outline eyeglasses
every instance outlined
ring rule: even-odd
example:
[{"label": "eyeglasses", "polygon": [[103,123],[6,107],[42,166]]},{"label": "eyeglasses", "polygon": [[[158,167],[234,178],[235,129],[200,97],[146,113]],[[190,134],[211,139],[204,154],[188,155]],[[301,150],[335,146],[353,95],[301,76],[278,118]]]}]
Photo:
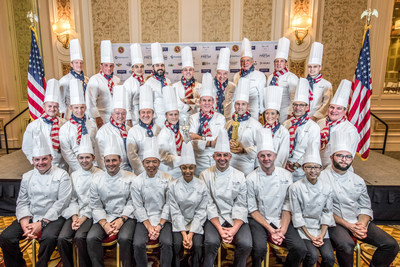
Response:
[{"label": "eyeglasses", "polygon": [[313,170],[317,170],[317,171],[321,169],[321,166],[304,166],[304,170],[305,169],[308,171]]},{"label": "eyeglasses", "polygon": [[348,160],[351,160],[353,158],[352,155],[347,155],[339,154],[335,154],[336,157],[340,159],[346,158],[344,159]]},{"label": "eyeglasses", "polygon": [[303,108],[307,106],[306,104],[293,104],[293,107],[299,107]]}]

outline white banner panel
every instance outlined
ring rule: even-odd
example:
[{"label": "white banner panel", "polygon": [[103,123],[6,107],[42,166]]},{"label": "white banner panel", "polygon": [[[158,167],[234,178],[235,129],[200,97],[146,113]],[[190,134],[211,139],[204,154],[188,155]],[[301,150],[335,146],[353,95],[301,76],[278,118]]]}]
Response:
[{"label": "white banner panel", "polygon": [[[220,48],[228,47],[231,52],[229,80],[232,81],[234,74],[240,70],[241,42],[220,42],[206,43],[200,42],[198,43],[163,43],[162,46],[166,69],[166,75],[173,83],[181,79],[181,56],[180,52],[183,47],[188,46],[192,47],[194,66],[195,64],[195,79],[201,82],[202,74],[210,71],[214,77],[215,75],[219,52]],[[267,76],[273,72],[273,62],[275,57],[278,41],[254,41],[252,44],[252,51],[256,69],[262,72]],[[113,45],[114,61],[115,65],[114,74],[121,78],[122,82],[129,78],[131,72],[130,43],[117,43]],[[151,75],[152,68],[151,57],[151,43],[141,44],[145,68],[145,77]]]}]

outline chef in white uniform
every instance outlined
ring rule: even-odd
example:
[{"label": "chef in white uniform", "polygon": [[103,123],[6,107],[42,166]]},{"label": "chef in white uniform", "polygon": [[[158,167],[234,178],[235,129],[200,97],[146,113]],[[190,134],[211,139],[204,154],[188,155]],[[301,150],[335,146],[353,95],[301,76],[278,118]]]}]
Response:
[{"label": "chef in white uniform", "polygon": [[329,235],[327,231],[329,227],[335,226],[333,214],[332,189],[330,185],[322,182],[319,178],[322,168],[319,152],[319,147],[317,143],[313,143],[307,149],[304,158],[304,163],[302,167],[306,175],[306,177],[296,182],[289,187],[289,193],[290,209],[292,213],[292,221],[293,225],[297,230],[300,236],[303,240],[307,249],[307,254],[303,262],[303,266],[307,266],[312,267],[317,263],[320,251],[322,259],[321,266],[332,267],[335,263],[335,258],[333,249],[329,239]]},{"label": "chef in white uniform", "polygon": [[189,123],[189,127],[190,137],[193,141],[197,165],[195,174],[198,176],[200,172],[208,168],[214,164],[213,156],[216,139],[219,130],[224,128],[225,122],[224,116],[214,110],[215,93],[213,89],[213,80],[210,73],[204,73],[202,81],[202,87],[200,97],[200,111],[190,116]]},{"label": "chef in white uniform", "polygon": [[41,117],[28,124],[23,136],[22,150],[31,164],[33,164],[32,158],[32,154],[34,147],[34,136],[39,134],[40,131],[45,136],[51,150],[52,158],[53,156],[52,164],[65,170],[68,170],[68,166],[62,156],[59,137],[59,132],[60,128],[65,122],[65,120],[57,116],[59,111],[60,93],[58,80],[54,79],[47,80],[47,85],[43,107],[44,112]]},{"label": "chef in white uniform", "polygon": [[320,142],[320,134],[318,125],[313,121],[309,119],[307,111],[309,103],[308,92],[308,81],[300,77],[293,103],[293,114],[291,118],[284,122],[284,126],[288,129],[290,137],[290,144],[289,157],[286,165],[286,169],[292,172],[294,182],[306,176],[301,168],[302,163],[302,158],[308,145],[313,142],[318,143]]},{"label": "chef in white uniform", "polygon": [[329,103],[332,97],[333,93],[332,88],[332,84],[328,81],[323,78],[321,72],[322,67],[323,49],[323,44],[318,42],[314,42],[311,47],[308,64],[308,74],[306,78],[309,82],[310,88],[310,92],[309,96],[310,102],[309,118],[316,122],[321,119],[325,117],[328,109]]},{"label": "chef in white uniform", "polygon": [[26,262],[23,258],[23,254],[20,249],[19,241],[25,239],[29,240],[38,239],[40,244],[38,261],[35,266],[43,267],[48,266],[48,262],[57,244],[57,237],[63,226],[65,220],[61,215],[63,211],[68,205],[71,195],[72,187],[70,178],[67,172],[53,165],[52,162],[51,150],[48,144],[47,138],[41,131],[33,137],[33,149],[31,153],[34,169],[24,174],[23,174],[16,206],[16,220],[0,234],[0,246],[2,250],[5,264],[7,266],[26,266]]},{"label": "chef in white uniform", "polygon": [[133,207],[130,195],[130,187],[131,183],[135,178],[134,174],[121,168],[123,151],[121,149],[117,135],[110,134],[107,139],[106,146],[104,152],[104,163],[106,170],[105,172],[101,171],[95,178],[90,187],[90,195],[89,208],[92,210],[93,224],[87,236],[87,249],[93,266],[104,266],[104,251],[102,245],[102,241],[106,238],[110,240],[117,237],[120,248],[121,262],[124,267],[133,266],[133,257],[132,253],[133,247],[133,234],[135,230],[136,221],[133,218]]},{"label": "chef in white uniform", "polygon": [[183,144],[180,164],[181,176],[169,184],[168,201],[170,210],[172,225],[175,262],[176,267],[180,267],[180,259],[184,248],[187,249],[193,249],[193,255],[191,259],[191,266],[199,267],[201,263],[203,246],[203,236],[204,232],[203,227],[205,221],[207,217],[207,204],[209,200],[208,190],[203,181],[194,177],[196,165],[192,144],[191,142]]},{"label": "chef in white uniform", "polygon": [[365,243],[374,245],[377,248],[373,256],[369,266],[390,266],[399,251],[399,246],[396,240],[383,230],[379,228],[372,222],[373,216],[373,212],[370,199],[364,179],[349,170],[354,158],[358,144],[358,140],[353,137],[349,132],[335,131],[332,135],[331,158],[332,164],[322,171],[319,179],[324,183],[330,184],[333,190],[333,215],[337,226],[328,228],[329,235],[333,246],[336,250],[336,255],[339,265],[347,267],[353,266],[354,247],[355,245],[353,237]]},{"label": "chef in white uniform", "polygon": [[[230,164],[233,167],[247,175],[254,170],[256,155],[256,136],[257,132],[262,130],[262,126],[255,118],[251,117],[249,110],[249,98],[250,80],[247,78],[239,78],[238,85],[236,88],[236,95],[234,105],[235,111],[228,122],[226,123],[225,128],[227,130],[230,141],[230,149],[232,154],[232,158]],[[238,128],[238,136],[237,140],[232,139],[232,134],[234,130],[234,126]],[[237,126],[238,122],[240,126]]]},{"label": "chef in white uniform", "polygon": [[347,120],[347,108],[351,91],[351,82],[347,80],[342,80],[334,96],[329,105],[328,111],[328,115],[324,118],[318,121],[319,126],[321,131],[320,136],[321,134],[321,157],[323,168],[325,168],[331,164],[330,156],[332,155],[330,137],[335,131],[349,132],[354,140],[358,143],[360,139],[358,132],[356,128],[351,122]]},{"label": "chef in white uniform", "polygon": [[234,266],[238,266],[242,267],[246,266],[247,259],[250,254],[252,245],[251,235],[249,226],[247,222],[248,211],[247,206],[247,193],[246,180],[244,174],[236,169],[230,166],[230,162],[232,155],[230,151],[229,139],[226,131],[222,128],[219,132],[214,154],[215,165],[207,169],[201,173],[199,178],[205,182],[210,196],[210,200],[207,209],[207,215],[208,219],[205,223],[204,228],[204,249],[205,253],[204,262],[204,267],[209,267],[213,266],[221,242],[235,245],[235,251]]},{"label": "chef in white uniform", "polygon": [[114,87],[120,83],[120,78],[114,75],[114,58],[112,49],[112,45],[111,41],[107,40],[103,40],[100,47],[101,51],[101,57],[100,72],[92,76],[89,81],[87,87],[86,96],[86,103],[88,110],[89,117],[96,120],[97,127],[100,128],[104,124],[108,122],[110,118],[112,110],[112,99]]},{"label": "chef in white uniform", "polygon": [[289,134],[288,130],[279,122],[280,113],[279,113],[281,104],[283,87],[273,86],[267,86],[265,89],[264,102],[264,106],[265,110],[262,117],[264,125],[265,130],[270,130],[272,134],[273,138],[274,146],[277,156],[275,160],[275,166],[285,168],[287,160],[289,156],[290,141]]},{"label": "chef in white uniform", "polygon": [[136,43],[130,46],[131,63],[132,69],[131,75],[123,84],[126,89],[128,102],[127,103],[127,125],[131,127],[137,124],[139,119],[139,100],[140,88],[144,83],[144,63],[141,49],[140,44]]},{"label": "chef in white uniform", "polygon": [[178,110],[178,105],[176,96],[174,88],[169,86],[165,86],[163,91],[164,97],[163,95],[166,114],[165,115],[165,127],[161,129],[160,133],[157,137],[159,147],[160,159],[161,161],[159,169],[171,175],[175,179],[181,176],[180,163],[180,158],[182,150],[182,145],[184,141],[183,135],[182,128],[179,121],[180,113]]},{"label": "chef in white uniform", "polygon": [[281,123],[285,122],[288,118],[290,106],[292,102],[293,96],[295,92],[298,81],[297,76],[288,70],[288,58],[289,54],[290,42],[286,37],[282,37],[278,43],[278,47],[274,62],[274,73],[268,77],[267,85],[270,85],[282,87],[283,91],[282,96],[282,100],[280,110],[280,116],[279,120]]},{"label": "chef in white uniform", "polygon": [[250,109],[251,116],[257,120],[259,115],[263,110],[263,92],[266,85],[266,76],[259,71],[255,70],[251,42],[245,37],[242,42],[240,63],[241,67],[240,71],[234,75],[234,83],[237,85],[239,78],[244,77],[250,79],[249,101]]},{"label": "chef in white uniform", "polygon": [[156,138],[160,132],[160,127],[154,123],[154,119],[153,96],[152,90],[145,85],[140,88],[139,118],[139,122],[130,129],[128,133],[127,144],[127,148],[128,158],[133,171],[137,176],[145,170],[142,165],[144,149],[144,140],[148,137]]},{"label": "chef in white uniform", "polygon": [[61,152],[63,157],[70,167],[71,173],[81,168],[78,162],[77,155],[80,145],[83,136],[87,135],[91,138],[91,143],[95,144],[96,140],[95,138],[97,131],[97,127],[95,123],[87,118],[85,114],[86,108],[82,83],[76,79],[71,79],[68,86],[70,93],[70,105],[69,109],[73,112],[70,112],[70,118],[60,129],[59,135],[60,139]]},{"label": "chef in white uniform", "polygon": [[155,123],[161,127],[163,127],[165,119],[165,111],[164,106],[163,95],[162,91],[165,86],[171,86],[171,81],[165,77],[165,69],[164,58],[161,45],[157,42],[151,44],[152,69],[152,73],[150,77],[146,80],[145,85],[147,85],[149,89],[151,89],[153,93],[154,106],[155,116]]},{"label": "chef in white uniform", "polygon": [[276,155],[271,132],[267,131],[260,131],[257,136],[257,155],[260,166],[246,177],[248,209],[250,215],[249,222],[253,242],[252,261],[254,266],[261,266],[261,263],[266,254],[268,238],[274,244],[287,247],[289,251],[284,266],[299,266],[306,254],[306,250],[305,246],[296,230],[290,222],[291,218],[287,189],[292,183],[291,173],[283,168],[274,165]]},{"label": "chef in white uniform", "polygon": [[89,78],[84,75],[83,68],[84,63],[80,44],[78,39],[72,39],[70,42],[70,64],[71,68],[69,73],[64,76],[59,80],[61,96],[60,105],[60,113],[64,114],[63,118],[67,119],[68,121],[71,115],[71,110],[69,109],[70,103],[70,93],[69,82],[73,79],[78,79],[81,83],[85,94]]},{"label": "chef in white uniform", "polygon": [[108,122],[101,127],[98,131],[96,135],[97,147],[99,154],[98,164],[101,169],[105,170],[104,159],[105,155],[104,153],[108,145],[107,143],[108,137],[112,135],[116,136],[116,139],[121,152],[121,163],[120,167],[124,170],[131,171],[131,167],[128,160],[127,151],[127,138],[130,127],[125,125],[126,119],[126,94],[125,89],[122,85],[114,86],[114,93],[112,107],[112,111],[111,116]]},{"label": "chef in white uniform", "polygon": [[90,194],[90,187],[91,183],[99,173],[104,173],[93,165],[95,157],[90,135],[83,135],[77,153],[77,161],[80,167],[71,174],[72,186],[72,197],[68,207],[64,210],[62,215],[66,220],[62,229],[58,237],[58,241],[57,245],[62,260],[63,266],[69,267],[73,267],[73,252],[72,241],[74,241],[78,249],[79,259],[79,266],[91,266],[90,256],[88,255],[86,237],[93,223],[92,216],[92,212],[89,206]]},{"label": "chef in white uniform", "polygon": [[172,242],[172,227],[169,218],[169,206],[167,202],[168,188],[169,183],[173,178],[168,174],[159,170],[160,158],[158,151],[157,138],[146,138],[144,146],[145,146],[143,157],[143,164],[145,171],[138,176],[133,181],[130,189],[134,207],[134,212],[137,223],[133,241],[134,251],[134,255],[137,266],[148,266],[148,261],[146,253],[146,243],[150,240],[159,240],[161,253],[160,257],[161,267],[168,267],[172,266],[173,255]]},{"label": "chef in white uniform", "polygon": [[186,46],[181,50],[182,68],[182,75],[181,80],[173,84],[173,86],[175,89],[178,102],[179,112],[179,117],[182,124],[186,124],[188,122],[189,116],[197,112],[198,112],[201,84],[194,77],[195,70],[193,60],[192,50],[190,46]]}]

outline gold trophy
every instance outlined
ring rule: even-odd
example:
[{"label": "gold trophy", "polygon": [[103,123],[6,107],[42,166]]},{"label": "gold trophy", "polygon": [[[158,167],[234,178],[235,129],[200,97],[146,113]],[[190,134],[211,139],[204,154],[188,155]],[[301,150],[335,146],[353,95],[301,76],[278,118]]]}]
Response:
[{"label": "gold trophy", "polygon": [[239,147],[239,143],[238,139],[239,139],[238,133],[240,124],[238,121],[238,114],[235,114],[234,117],[234,121],[232,123],[232,137],[230,143],[232,148],[234,148],[234,149]]}]

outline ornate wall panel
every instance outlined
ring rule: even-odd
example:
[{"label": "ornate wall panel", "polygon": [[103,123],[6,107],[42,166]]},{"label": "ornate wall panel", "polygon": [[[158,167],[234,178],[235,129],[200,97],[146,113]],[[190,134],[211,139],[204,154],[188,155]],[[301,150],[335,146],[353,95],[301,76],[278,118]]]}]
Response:
[{"label": "ornate wall panel", "polygon": [[323,24],[322,42],[324,45],[323,71],[324,78],[330,80],[335,90],[343,79],[352,80],[355,70],[358,57],[361,47],[365,21],[360,19],[360,15],[367,7],[368,0],[339,0],[335,1],[325,1]]},{"label": "ornate wall panel", "polygon": [[243,37],[245,37],[252,41],[267,41],[271,39],[272,17],[272,0],[244,0],[243,9]]},{"label": "ornate wall panel", "polygon": [[[56,1],[57,9],[57,17],[58,19],[62,18],[72,18],[71,8],[71,4],[70,0],[58,0]],[[68,19],[72,26],[73,21],[70,20],[72,19]]]},{"label": "ornate wall panel", "polygon": [[290,60],[289,64],[289,68],[291,72],[295,74],[299,77],[304,77],[305,75],[305,60],[296,61],[294,60]]},{"label": "ornate wall panel", "polygon": [[230,40],[230,18],[231,14],[230,10],[231,0],[202,0],[202,42],[221,42]]},{"label": "ornate wall panel", "polygon": [[92,10],[93,36],[95,59],[95,67],[97,72],[100,61],[100,44],[102,40],[110,40],[114,43],[130,43],[129,30],[129,15],[128,0],[91,0]]},{"label": "ornate wall panel", "polygon": [[140,0],[141,8],[141,20],[142,42],[145,43],[149,43],[158,42],[162,43],[169,42],[179,42],[179,4],[178,0],[170,0],[166,1],[160,0]]}]

